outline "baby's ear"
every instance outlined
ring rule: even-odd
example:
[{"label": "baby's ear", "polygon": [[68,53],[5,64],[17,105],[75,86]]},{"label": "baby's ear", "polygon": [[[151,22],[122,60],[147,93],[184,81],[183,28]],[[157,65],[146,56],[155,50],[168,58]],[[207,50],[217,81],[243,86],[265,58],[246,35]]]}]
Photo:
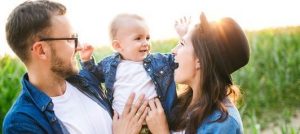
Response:
[{"label": "baby's ear", "polygon": [[122,48],[119,41],[117,40],[113,40],[112,42],[112,46],[115,51],[120,52],[121,52]]}]

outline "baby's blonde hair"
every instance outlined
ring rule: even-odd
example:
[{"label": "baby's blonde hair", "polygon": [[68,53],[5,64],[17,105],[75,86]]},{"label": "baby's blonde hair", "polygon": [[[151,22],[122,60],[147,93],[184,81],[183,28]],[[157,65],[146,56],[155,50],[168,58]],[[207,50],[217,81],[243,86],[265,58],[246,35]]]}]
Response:
[{"label": "baby's blonde hair", "polygon": [[121,24],[126,23],[127,23],[127,21],[135,20],[144,21],[144,20],[141,16],[134,14],[120,14],[116,16],[112,21],[110,25],[109,32],[111,40],[117,39],[116,38],[116,37],[119,27],[120,29]]}]

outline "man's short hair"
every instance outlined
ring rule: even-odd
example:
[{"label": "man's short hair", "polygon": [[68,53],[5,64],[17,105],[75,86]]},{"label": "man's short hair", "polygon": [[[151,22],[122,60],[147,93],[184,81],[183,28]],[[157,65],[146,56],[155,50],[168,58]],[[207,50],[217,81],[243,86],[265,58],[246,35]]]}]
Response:
[{"label": "man's short hair", "polygon": [[8,44],[18,57],[25,63],[29,61],[28,51],[30,51],[32,45],[38,38],[38,34],[44,33],[51,25],[51,17],[55,15],[64,15],[66,12],[66,7],[59,3],[51,1],[45,0],[38,0],[36,1],[27,1],[21,4],[14,9],[9,16],[7,20],[6,27],[6,36]]}]

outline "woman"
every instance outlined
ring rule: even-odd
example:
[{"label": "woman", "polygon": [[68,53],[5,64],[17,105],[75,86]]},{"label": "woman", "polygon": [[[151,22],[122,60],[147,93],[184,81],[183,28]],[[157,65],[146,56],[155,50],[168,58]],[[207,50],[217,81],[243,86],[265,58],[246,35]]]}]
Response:
[{"label": "woman", "polygon": [[183,37],[178,46],[173,49],[173,53],[175,54],[175,60],[178,64],[178,67],[175,71],[175,81],[180,84],[184,84],[188,86],[184,93],[180,95],[172,111],[171,121],[170,121],[168,126],[161,106],[158,100],[150,101],[149,104],[151,110],[148,113],[146,119],[148,126],[152,133],[170,133],[169,128],[174,133],[186,133],[190,134],[199,133],[223,133],[228,134],[243,133],[243,128],[241,119],[238,111],[234,104],[239,97],[239,89],[232,84],[231,74],[248,63],[249,57],[249,48],[247,40],[242,30],[236,22],[230,18],[225,18],[217,22],[208,23],[203,13],[200,16],[201,23],[197,25]]}]

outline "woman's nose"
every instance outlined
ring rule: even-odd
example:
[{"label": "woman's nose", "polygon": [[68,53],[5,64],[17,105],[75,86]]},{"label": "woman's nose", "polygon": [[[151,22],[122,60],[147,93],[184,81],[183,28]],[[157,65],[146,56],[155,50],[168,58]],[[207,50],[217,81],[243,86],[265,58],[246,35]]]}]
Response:
[{"label": "woman's nose", "polygon": [[176,55],[177,51],[177,44],[172,50],[171,48],[171,53],[175,55]]}]

